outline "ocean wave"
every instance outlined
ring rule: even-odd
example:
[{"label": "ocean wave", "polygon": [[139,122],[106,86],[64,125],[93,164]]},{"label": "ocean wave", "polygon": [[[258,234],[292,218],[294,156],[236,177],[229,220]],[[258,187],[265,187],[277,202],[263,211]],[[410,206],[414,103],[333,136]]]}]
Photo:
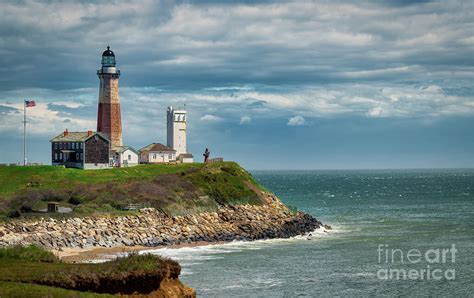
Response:
[{"label": "ocean wave", "polygon": [[251,241],[239,241],[235,240],[231,242],[189,247],[167,247],[141,251],[139,253],[144,254],[149,253],[166,257],[176,260],[181,263],[188,265],[192,262],[223,258],[223,254],[235,253],[246,250],[258,250],[266,248],[270,245],[286,244],[290,243],[323,238],[339,232],[338,230],[328,230],[323,227],[302,235],[289,238],[284,238],[266,239]]},{"label": "ocean wave", "polygon": [[[193,265],[201,263],[208,260],[223,259],[225,254],[234,253],[246,250],[260,250],[272,245],[290,244],[291,243],[326,238],[333,234],[338,234],[343,232],[343,230],[334,226],[331,230],[321,227],[308,233],[289,238],[283,238],[265,239],[250,241],[241,241],[235,240],[231,242],[193,246],[177,247],[162,247],[154,249],[149,249],[138,251],[139,254],[152,254],[173,259],[185,265]],[[104,262],[130,254],[128,251],[114,254],[103,254],[100,259],[95,259],[88,262],[95,263]]]}]

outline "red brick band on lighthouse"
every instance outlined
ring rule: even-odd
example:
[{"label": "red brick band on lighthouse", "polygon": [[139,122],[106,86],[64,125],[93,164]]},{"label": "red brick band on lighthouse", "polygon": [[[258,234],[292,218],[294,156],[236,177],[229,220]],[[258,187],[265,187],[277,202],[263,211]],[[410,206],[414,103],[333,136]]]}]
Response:
[{"label": "red brick band on lighthouse", "polygon": [[100,80],[98,113],[97,126],[97,131],[105,134],[109,137],[112,149],[122,146],[122,133],[121,114],[119,92],[119,85],[118,83],[120,75],[120,71],[115,66],[115,56],[108,46],[107,50],[103,52],[102,59],[102,68],[96,72]]}]

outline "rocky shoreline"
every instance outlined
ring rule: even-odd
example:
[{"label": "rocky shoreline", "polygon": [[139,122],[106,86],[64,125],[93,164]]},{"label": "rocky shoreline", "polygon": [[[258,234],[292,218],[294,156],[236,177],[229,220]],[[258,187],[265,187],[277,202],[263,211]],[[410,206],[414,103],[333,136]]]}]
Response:
[{"label": "rocky shoreline", "polygon": [[250,240],[280,238],[287,238],[310,232],[322,226],[321,222],[309,215],[301,212],[293,212],[275,196],[269,193],[263,193],[264,205],[242,205],[221,207],[215,212],[207,212],[191,215],[172,217],[152,208],[140,209],[140,214],[124,216],[99,216],[78,218],[58,219],[49,218],[32,221],[18,220],[0,224],[0,247],[35,244],[50,250],[60,250],[64,248],[84,248],[130,246],[157,247],[190,243],[215,242],[224,242],[236,240]]}]

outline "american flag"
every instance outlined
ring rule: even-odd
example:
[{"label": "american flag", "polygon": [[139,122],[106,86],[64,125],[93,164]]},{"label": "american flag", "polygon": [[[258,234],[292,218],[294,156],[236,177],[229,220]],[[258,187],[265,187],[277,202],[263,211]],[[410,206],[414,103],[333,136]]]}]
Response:
[{"label": "american flag", "polygon": [[32,107],[36,106],[35,101],[33,100],[25,100],[25,106],[28,107]]}]

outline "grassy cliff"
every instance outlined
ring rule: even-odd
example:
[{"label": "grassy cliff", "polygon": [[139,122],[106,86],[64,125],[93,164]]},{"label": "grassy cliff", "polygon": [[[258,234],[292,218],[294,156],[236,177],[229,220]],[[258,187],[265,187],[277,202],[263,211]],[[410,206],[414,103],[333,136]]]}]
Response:
[{"label": "grassy cliff", "polygon": [[181,284],[178,278],[181,268],[177,262],[152,255],[132,255],[109,262],[98,264],[70,264],[62,262],[51,253],[34,246],[26,247],[0,248],[0,297],[100,297],[118,293],[126,294],[141,293],[139,294],[174,292],[180,296],[185,295],[194,296],[193,290]]},{"label": "grassy cliff", "polygon": [[177,215],[216,210],[219,205],[230,205],[244,203],[261,204],[261,188],[255,181],[249,173],[233,162],[205,164],[149,165],[141,165],[136,167],[89,171],[49,166],[15,167],[0,167],[0,216],[5,218],[17,216],[46,216],[38,211],[45,209],[48,202],[54,201],[63,207],[69,207],[73,209],[72,215],[88,215],[101,212],[114,213],[121,213],[124,206],[128,204],[138,204],[159,209],[169,215]]}]

